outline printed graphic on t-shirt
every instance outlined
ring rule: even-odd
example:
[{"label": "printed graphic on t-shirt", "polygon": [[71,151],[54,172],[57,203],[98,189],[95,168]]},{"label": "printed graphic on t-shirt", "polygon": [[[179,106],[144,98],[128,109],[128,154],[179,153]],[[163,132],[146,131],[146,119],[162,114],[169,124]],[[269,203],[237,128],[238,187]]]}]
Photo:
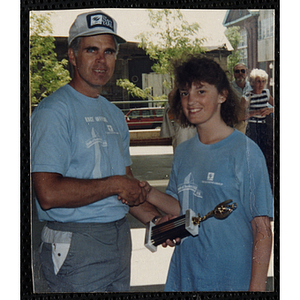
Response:
[{"label": "printed graphic on t-shirt", "polygon": [[207,176],[207,180],[206,181],[204,180],[203,179],[202,183],[207,184],[213,184],[221,186],[224,184],[220,182],[216,182],[214,181],[215,173],[211,172],[208,172]]},{"label": "printed graphic on t-shirt", "polygon": [[194,182],[194,178],[192,173],[189,173],[185,178],[183,183],[178,186],[178,194],[183,192],[182,211],[185,213],[186,210],[194,207],[194,201],[195,201],[194,197],[199,198],[203,198],[203,194],[201,190],[199,190],[197,185]]},{"label": "printed graphic on t-shirt", "polygon": [[[107,142],[108,135],[119,134],[119,132],[114,130],[114,126],[109,123],[106,117],[98,116],[90,116],[84,118],[87,125],[92,125],[90,137],[85,143],[87,148],[94,147],[94,165],[92,175],[93,173],[93,178],[102,178],[101,165],[101,157],[103,153],[101,149],[108,147],[108,140]],[[105,126],[103,127],[99,124],[101,127],[100,133],[96,130],[99,130],[97,123],[101,123]],[[105,132],[105,134],[102,133]]]}]

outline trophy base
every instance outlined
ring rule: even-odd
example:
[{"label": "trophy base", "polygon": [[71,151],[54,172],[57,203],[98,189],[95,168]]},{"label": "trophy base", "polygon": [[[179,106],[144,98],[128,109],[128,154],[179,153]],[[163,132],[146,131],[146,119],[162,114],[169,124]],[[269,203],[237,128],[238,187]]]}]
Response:
[{"label": "trophy base", "polygon": [[180,216],[158,225],[155,225],[151,222],[147,223],[145,241],[144,245],[152,252],[157,252],[157,246],[163,243],[168,239],[172,240],[176,238],[183,238],[191,235],[194,236],[198,235],[198,229],[200,225],[194,223],[192,219],[197,215],[190,209],[188,209],[185,215]]}]

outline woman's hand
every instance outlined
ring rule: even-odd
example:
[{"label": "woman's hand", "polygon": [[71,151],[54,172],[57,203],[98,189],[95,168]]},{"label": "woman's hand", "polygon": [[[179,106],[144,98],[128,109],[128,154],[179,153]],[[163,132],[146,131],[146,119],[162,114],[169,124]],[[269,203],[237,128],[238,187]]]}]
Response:
[{"label": "woman's hand", "polygon": [[[173,247],[180,244],[181,240],[180,238],[177,238],[174,240],[167,239],[163,244],[162,242],[162,247],[166,248],[168,246]],[[177,217],[178,216],[166,215],[157,220],[159,221],[157,221],[155,224],[156,225],[158,225],[168,221]]]}]

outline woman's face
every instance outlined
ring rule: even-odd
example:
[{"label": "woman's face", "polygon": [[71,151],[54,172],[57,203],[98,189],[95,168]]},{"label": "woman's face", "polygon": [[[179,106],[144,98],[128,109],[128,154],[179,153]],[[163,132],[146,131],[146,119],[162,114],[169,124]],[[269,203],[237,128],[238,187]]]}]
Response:
[{"label": "woman's face", "polygon": [[261,94],[261,93],[265,87],[266,85],[266,80],[262,78],[258,77],[256,77],[254,83],[254,92],[257,94]]},{"label": "woman's face", "polygon": [[197,126],[200,126],[204,124],[208,124],[213,125],[215,121],[219,121],[221,119],[220,108],[221,110],[221,105],[227,98],[220,94],[214,85],[211,85],[205,82],[197,83],[193,82],[190,88],[183,89],[179,89],[180,96],[182,105],[183,111],[189,122]]}]

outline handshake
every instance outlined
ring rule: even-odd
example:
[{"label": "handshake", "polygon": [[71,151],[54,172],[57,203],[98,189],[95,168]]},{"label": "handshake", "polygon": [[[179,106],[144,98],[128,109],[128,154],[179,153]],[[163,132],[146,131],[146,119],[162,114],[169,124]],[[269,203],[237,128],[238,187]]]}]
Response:
[{"label": "handshake", "polygon": [[[140,205],[147,201],[147,204],[153,206],[158,209],[165,214],[164,216],[154,217],[152,216],[150,220],[153,218],[152,222],[149,222],[149,219],[141,222],[148,225],[151,224],[151,226],[162,224],[173,219],[176,219],[180,214],[180,205],[178,200],[167,194],[162,192],[155,188],[151,186],[148,182],[144,181],[139,181],[131,177],[126,176],[122,178],[127,180],[127,187],[132,184],[129,190],[130,192],[126,194],[118,194],[118,199],[123,203],[129,205],[133,209],[138,209],[139,205]],[[181,240],[180,237],[170,237],[166,236],[164,241],[160,241],[163,247],[171,246],[175,246],[175,244],[179,244]],[[146,210],[150,212],[152,210],[147,206]]]},{"label": "handshake", "polygon": [[152,188],[147,181],[140,181],[134,178],[127,175],[123,175],[125,176],[120,176],[124,179],[122,180],[120,177],[120,182],[121,184],[119,185],[121,189],[120,193],[118,193],[118,199],[124,204],[126,204],[131,207],[134,206],[138,206],[146,201],[150,192]]}]

